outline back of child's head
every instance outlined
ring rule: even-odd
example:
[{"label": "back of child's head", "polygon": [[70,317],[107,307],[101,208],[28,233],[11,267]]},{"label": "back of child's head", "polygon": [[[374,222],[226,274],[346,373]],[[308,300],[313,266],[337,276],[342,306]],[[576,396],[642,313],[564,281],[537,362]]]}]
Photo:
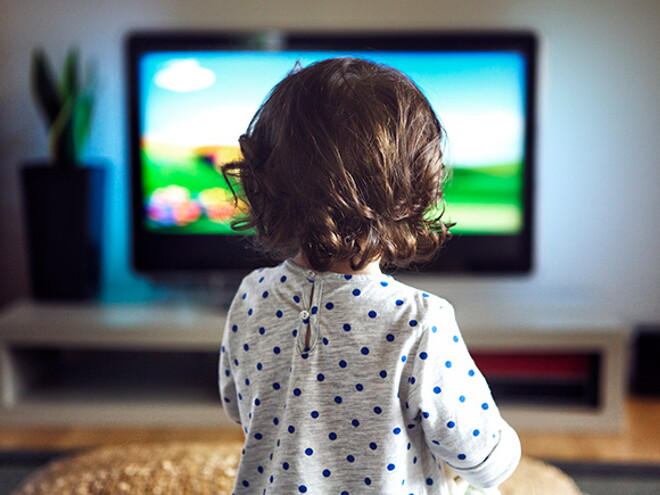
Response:
[{"label": "back of child's head", "polygon": [[301,251],[314,270],[326,271],[333,262],[348,260],[354,269],[359,269],[372,260],[380,258],[383,264],[403,266],[432,257],[447,236],[447,226],[440,220],[442,191],[444,172],[441,149],[443,130],[429,103],[417,86],[405,75],[390,67],[356,58],[338,58],[321,61],[292,72],[275,86],[240,140],[243,159],[222,167],[226,176],[236,176],[250,209],[245,218],[234,223],[236,230],[256,229],[258,246],[272,257],[284,259]]}]

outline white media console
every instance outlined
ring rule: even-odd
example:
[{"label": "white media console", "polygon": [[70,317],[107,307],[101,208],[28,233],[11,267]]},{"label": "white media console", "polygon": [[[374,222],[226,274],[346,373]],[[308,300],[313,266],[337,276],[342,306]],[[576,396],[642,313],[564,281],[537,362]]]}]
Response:
[{"label": "white media console", "polygon": [[[57,303],[23,302],[0,311],[0,426],[26,425],[167,426],[224,427],[234,425],[222,412],[216,385],[217,354],[222,336],[224,313],[216,308],[187,304],[147,303],[143,304]],[[629,328],[616,322],[602,321],[590,314],[535,310],[507,316],[500,313],[460,311],[466,318],[459,319],[465,339],[475,356],[519,356],[530,358],[547,355],[552,359],[575,356],[591,359],[591,371],[584,379],[592,397],[587,401],[569,396],[554,401],[544,397],[525,400],[524,393],[511,402],[496,397],[506,418],[520,430],[584,430],[614,431],[623,428],[623,408],[626,386]],[[538,381],[552,389],[554,373]],[[507,386],[515,395],[517,384]],[[530,390],[536,389],[532,379]]]}]

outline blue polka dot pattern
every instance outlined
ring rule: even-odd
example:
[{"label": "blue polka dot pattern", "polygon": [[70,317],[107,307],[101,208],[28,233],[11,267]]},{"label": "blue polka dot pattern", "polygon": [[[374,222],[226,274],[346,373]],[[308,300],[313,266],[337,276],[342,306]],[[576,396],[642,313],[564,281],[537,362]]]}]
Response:
[{"label": "blue polka dot pattern", "polygon": [[[246,277],[227,317],[228,325],[222,342],[219,371],[222,404],[232,418],[241,423],[247,439],[234,490],[236,495],[259,493],[330,493],[341,495],[362,493],[424,493],[444,475],[436,466],[441,461],[467,468],[483,461],[500,441],[499,430],[495,436],[492,425],[501,425],[500,415],[482,381],[473,378],[481,376],[467,354],[450,305],[430,294],[419,292],[383,275],[340,275],[307,271],[285,264]],[[362,474],[350,485],[346,483],[346,469],[349,465]]]}]

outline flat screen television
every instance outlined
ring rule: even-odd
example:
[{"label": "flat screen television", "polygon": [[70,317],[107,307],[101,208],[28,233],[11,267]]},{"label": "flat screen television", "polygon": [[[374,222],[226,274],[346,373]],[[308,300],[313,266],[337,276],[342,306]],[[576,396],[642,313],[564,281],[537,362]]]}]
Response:
[{"label": "flat screen television", "polygon": [[456,223],[451,240],[442,248],[435,260],[421,265],[419,270],[461,273],[525,273],[531,271],[533,216],[536,38],[528,32],[470,33],[397,33],[325,34],[267,32],[257,33],[136,32],[127,37],[126,52],[128,84],[132,214],[132,257],[135,270],[153,276],[183,272],[244,270],[273,263],[252,249],[249,236],[231,231],[230,224],[237,214],[231,195],[218,167],[239,156],[238,139],[272,87],[296,66],[336,56],[358,56],[393,66],[410,76],[427,96],[446,130],[445,159],[453,174],[445,187],[446,207],[445,219]]}]

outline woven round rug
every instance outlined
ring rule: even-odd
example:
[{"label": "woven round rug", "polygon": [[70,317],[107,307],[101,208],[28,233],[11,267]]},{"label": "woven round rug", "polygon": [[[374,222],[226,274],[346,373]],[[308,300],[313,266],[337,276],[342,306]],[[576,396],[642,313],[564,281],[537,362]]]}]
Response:
[{"label": "woven round rug", "polygon": [[[32,474],[12,495],[116,495],[120,494],[143,495],[231,495],[242,446],[239,442],[217,443],[179,443],[122,445],[97,448],[83,453],[52,461]],[[515,474],[500,487],[501,495],[581,495],[580,491],[570,477],[558,469],[541,461],[524,456]]]}]

